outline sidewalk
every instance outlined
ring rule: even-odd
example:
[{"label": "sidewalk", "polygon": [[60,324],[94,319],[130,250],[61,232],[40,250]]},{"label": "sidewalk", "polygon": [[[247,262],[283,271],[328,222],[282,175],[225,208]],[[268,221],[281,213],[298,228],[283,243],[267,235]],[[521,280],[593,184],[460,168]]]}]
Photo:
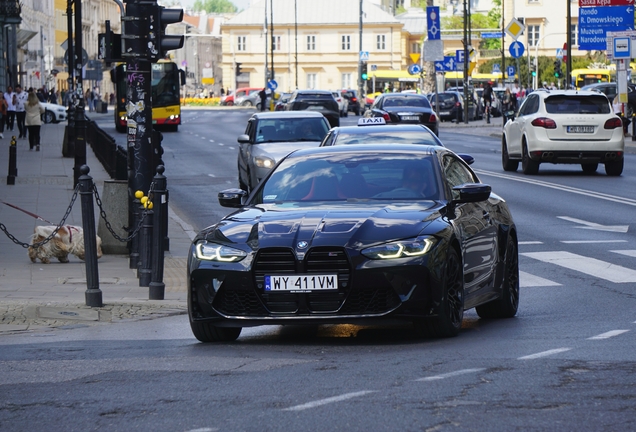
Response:
[{"label": "sidewalk", "polygon": [[[4,232],[0,230],[0,334],[30,331],[51,327],[72,326],[129,320],[147,319],[155,317],[186,313],[186,257],[193,230],[170,211],[168,234],[170,241],[170,251],[166,253],[164,265],[165,300],[148,300],[149,291],[148,287],[140,287],[134,270],[129,269],[129,255],[104,255],[98,262],[99,287],[102,292],[104,307],[94,308],[86,306],[85,292],[87,288],[85,263],[73,255],[69,255],[69,264],[53,260],[50,264],[32,263],[27,254],[27,249],[14,243]],[[4,138],[0,140],[0,167],[4,169],[0,183],[0,226],[20,241],[27,243],[36,225],[57,225],[67,211],[74,191],[73,182],[74,159],[62,157],[62,145],[66,123],[42,125],[41,151],[29,151],[28,139],[17,139],[17,175],[14,185],[8,185],[7,180],[11,135],[19,135],[18,130],[4,132]],[[87,146],[87,163],[100,197],[103,190],[104,180],[111,180],[91,149]],[[79,195],[65,223],[71,225],[83,225]],[[53,223],[43,222],[2,203],[7,202],[37,215]],[[95,204],[96,227],[100,212]],[[100,115],[113,115],[86,113],[89,118]]]}]

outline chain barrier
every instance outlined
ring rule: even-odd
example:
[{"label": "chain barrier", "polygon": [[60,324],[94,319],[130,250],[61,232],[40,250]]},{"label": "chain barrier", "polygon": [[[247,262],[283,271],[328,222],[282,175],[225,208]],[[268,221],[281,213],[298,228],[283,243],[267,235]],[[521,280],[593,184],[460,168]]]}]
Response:
[{"label": "chain barrier", "polygon": [[10,233],[8,231],[5,225],[0,222],[0,228],[7,236],[14,243],[23,247],[24,248],[30,248],[28,247],[38,248],[44,245],[50,241],[55,237],[57,233],[64,225],[66,220],[70,214],[77,197],[79,190],[79,184],[77,184],[75,188],[69,205],[64,216],[53,232],[49,236],[43,240],[39,242],[31,244],[22,242]]},{"label": "chain barrier", "polygon": [[[5,225],[0,222],[0,230],[4,232],[7,237],[14,243],[26,249],[30,247],[38,248],[44,245],[53,239],[61,228],[65,225],[65,222],[71,212],[78,195],[80,186],[78,182],[75,188],[69,205],[63,217],[52,233],[48,237],[41,241],[33,244],[22,242],[9,232]],[[93,182],[93,191],[96,202],[100,210],[100,216],[104,221],[107,229],[115,239],[121,242],[128,242],[138,234],[142,228],[143,222],[150,209],[145,207],[140,217],[137,225],[132,232],[129,228],[123,227],[131,234],[125,238],[120,236],[112,229],[112,225],[108,220],[95,184]],[[150,185],[150,189],[148,193],[149,201],[151,203],[155,185],[154,181]]]},{"label": "chain barrier", "polygon": [[[120,236],[113,230],[110,222],[108,221],[106,213],[103,207],[101,199],[96,187],[93,183],[93,191],[95,195],[95,199],[98,206],[100,210],[100,216],[104,221],[105,225],[107,229],[115,239],[121,242],[128,242],[134,238],[140,231],[142,227],[145,218],[150,209],[145,207],[138,221],[137,227],[132,230],[129,228],[124,227],[124,229],[130,233],[128,237],[124,238]],[[154,182],[151,182],[150,189],[148,193],[148,197],[152,197],[155,185]]]}]

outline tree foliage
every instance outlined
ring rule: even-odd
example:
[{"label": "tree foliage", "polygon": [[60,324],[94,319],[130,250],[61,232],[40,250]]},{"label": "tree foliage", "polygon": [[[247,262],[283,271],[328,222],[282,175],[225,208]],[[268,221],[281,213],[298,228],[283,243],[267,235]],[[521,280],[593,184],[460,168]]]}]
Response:
[{"label": "tree foliage", "polygon": [[193,9],[195,11],[203,11],[207,13],[235,13],[238,9],[231,1],[227,0],[197,0],[194,2]]}]

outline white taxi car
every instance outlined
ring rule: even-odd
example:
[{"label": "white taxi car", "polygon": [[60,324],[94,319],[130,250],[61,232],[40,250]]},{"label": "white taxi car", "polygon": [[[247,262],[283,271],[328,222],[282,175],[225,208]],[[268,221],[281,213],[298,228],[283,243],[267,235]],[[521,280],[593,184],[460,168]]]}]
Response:
[{"label": "white taxi car", "polygon": [[585,174],[595,173],[599,163],[604,163],[607,176],[618,176],[622,175],[624,160],[624,139],[622,121],[614,112],[606,96],[597,92],[569,90],[559,91],[538,90],[530,94],[524,101],[514,119],[508,120],[504,126],[502,141],[502,166],[505,171],[516,171],[520,161],[524,174],[536,174],[541,163],[551,163],[580,164]]}]

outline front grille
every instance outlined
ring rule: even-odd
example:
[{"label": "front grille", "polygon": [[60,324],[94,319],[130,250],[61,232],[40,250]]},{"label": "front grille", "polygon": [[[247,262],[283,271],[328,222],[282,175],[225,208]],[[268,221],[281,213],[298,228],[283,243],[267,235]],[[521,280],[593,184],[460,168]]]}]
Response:
[{"label": "front grille", "polygon": [[379,286],[377,287],[359,287],[353,290],[349,295],[341,311],[342,314],[374,314],[387,312],[395,308],[400,304],[400,299],[391,286]]},{"label": "front grille", "polygon": [[228,289],[223,286],[215,296],[213,305],[216,310],[223,314],[231,316],[266,316],[267,312],[256,294],[253,290],[242,290]]}]

